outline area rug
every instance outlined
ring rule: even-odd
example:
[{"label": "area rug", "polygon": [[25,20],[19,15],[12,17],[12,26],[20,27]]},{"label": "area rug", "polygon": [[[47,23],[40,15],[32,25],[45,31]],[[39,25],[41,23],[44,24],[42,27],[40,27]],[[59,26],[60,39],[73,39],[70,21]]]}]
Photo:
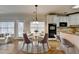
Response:
[{"label": "area rug", "polygon": [[64,54],[66,53],[62,50],[60,50],[48,49],[48,54]]}]

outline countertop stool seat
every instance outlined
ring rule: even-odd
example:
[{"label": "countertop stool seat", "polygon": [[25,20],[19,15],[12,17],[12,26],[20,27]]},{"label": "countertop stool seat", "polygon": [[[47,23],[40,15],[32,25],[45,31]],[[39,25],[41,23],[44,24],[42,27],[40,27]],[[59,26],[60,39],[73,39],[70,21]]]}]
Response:
[{"label": "countertop stool seat", "polygon": [[[71,54],[73,52],[74,54],[75,50],[74,45],[65,39],[63,39],[64,43],[63,44],[66,48],[66,53]],[[70,52],[70,47],[72,50],[72,52]]]}]

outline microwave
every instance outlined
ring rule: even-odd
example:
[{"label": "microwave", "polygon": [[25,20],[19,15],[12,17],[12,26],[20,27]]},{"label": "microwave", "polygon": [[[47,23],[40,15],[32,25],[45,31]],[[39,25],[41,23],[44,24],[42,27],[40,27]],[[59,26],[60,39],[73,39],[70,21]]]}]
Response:
[{"label": "microwave", "polygon": [[67,27],[67,22],[60,22],[59,25],[61,27]]}]

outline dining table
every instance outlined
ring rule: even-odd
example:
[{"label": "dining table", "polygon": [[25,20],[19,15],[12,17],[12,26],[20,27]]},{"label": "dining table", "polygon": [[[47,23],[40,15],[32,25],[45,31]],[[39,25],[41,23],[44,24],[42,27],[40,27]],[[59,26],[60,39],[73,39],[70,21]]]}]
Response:
[{"label": "dining table", "polygon": [[29,36],[28,36],[33,43],[33,46],[36,47],[37,52],[39,52],[39,41],[43,40],[44,36],[39,34],[40,33],[33,33],[33,35]]}]

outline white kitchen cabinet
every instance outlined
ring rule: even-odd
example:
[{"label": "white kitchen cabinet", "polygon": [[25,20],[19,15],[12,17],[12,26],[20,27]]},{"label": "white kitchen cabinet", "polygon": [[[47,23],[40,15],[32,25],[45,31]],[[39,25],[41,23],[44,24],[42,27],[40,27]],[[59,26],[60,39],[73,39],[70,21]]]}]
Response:
[{"label": "white kitchen cabinet", "polygon": [[[57,25],[58,28],[59,26],[59,22],[65,22],[69,23],[68,18],[68,16],[61,16],[53,15],[49,15],[47,16],[48,22],[49,23],[56,23]],[[69,24],[68,25],[69,27]]]},{"label": "white kitchen cabinet", "polygon": [[59,19],[57,15],[54,19],[54,23],[58,24],[57,25],[58,28],[59,26]]},{"label": "white kitchen cabinet", "polygon": [[71,15],[69,16],[70,24],[71,25],[79,25],[79,14],[73,14],[75,15]]},{"label": "white kitchen cabinet", "polygon": [[70,15],[69,17],[70,21],[70,25],[76,25],[76,16],[74,15]]},{"label": "white kitchen cabinet", "polygon": [[59,20],[59,22],[67,22],[67,23],[69,27],[69,23],[68,16],[58,16]]},{"label": "white kitchen cabinet", "polygon": [[60,22],[67,22],[67,17],[65,16],[60,16]]},{"label": "white kitchen cabinet", "polygon": [[72,15],[66,16],[62,16],[52,15],[48,15],[47,17],[48,23],[56,23],[58,28],[59,26],[59,22],[67,22],[68,27],[71,25],[79,25],[79,14],[74,14]]},{"label": "white kitchen cabinet", "polygon": [[76,14],[76,25],[79,25],[79,14]]},{"label": "white kitchen cabinet", "polygon": [[48,23],[53,23],[57,24],[57,28],[59,25],[59,21],[57,15],[48,15],[47,17]]},{"label": "white kitchen cabinet", "polygon": [[55,15],[48,15],[47,18],[48,23],[54,23],[54,21]]}]

